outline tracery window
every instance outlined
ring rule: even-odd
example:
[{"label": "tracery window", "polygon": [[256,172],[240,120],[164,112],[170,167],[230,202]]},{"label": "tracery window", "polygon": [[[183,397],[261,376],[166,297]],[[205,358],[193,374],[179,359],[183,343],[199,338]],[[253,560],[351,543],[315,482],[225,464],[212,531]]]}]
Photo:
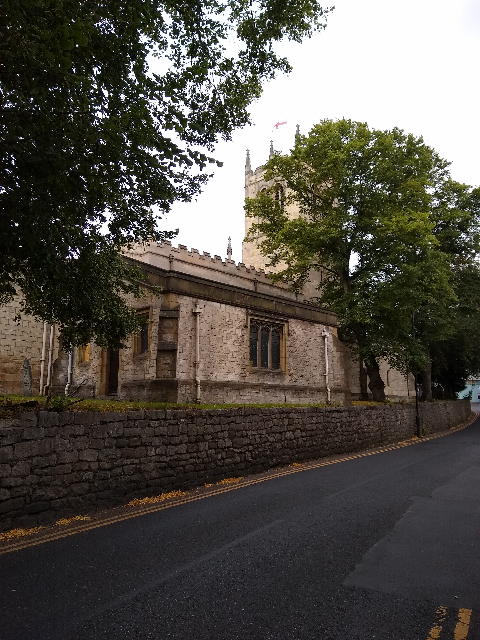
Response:
[{"label": "tracery window", "polygon": [[281,370],[282,352],[283,325],[264,320],[252,318],[250,321],[250,328],[249,359],[252,367],[264,369],[277,370]]}]

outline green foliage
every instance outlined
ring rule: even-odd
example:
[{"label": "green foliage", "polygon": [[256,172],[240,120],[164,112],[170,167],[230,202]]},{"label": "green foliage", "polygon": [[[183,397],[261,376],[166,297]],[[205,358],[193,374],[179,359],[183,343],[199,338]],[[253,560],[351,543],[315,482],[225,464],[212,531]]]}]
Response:
[{"label": "green foliage", "polygon": [[190,201],[209,177],[202,171],[217,161],[208,155],[219,137],[229,139],[233,130],[248,123],[248,105],[261,94],[261,82],[289,68],[288,62],[274,53],[273,44],[284,38],[300,41],[323,27],[326,12],[316,0],[227,0],[197,0],[183,3],[153,0],[81,0],[5,0],[0,7],[0,33],[1,124],[0,168],[1,174],[0,303],[8,302],[19,288],[26,298],[25,312],[61,325],[65,344],[81,344],[93,338],[100,344],[116,348],[135,327],[134,318],[122,298],[127,293],[140,296],[139,284],[117,256],[119,251],[133,242],[173,237],[174,232],[158,231],[157,222],[176,200]]},{"label": "green foliage", "polygon": [[[480,273],[478,261],[480,246],[479,231],[480,191],[448,179],[439,183],[433,194],[430,218],[435,222],[433,232],[438,242],[439,249],[446,255],[451,271],[451,281],[457,300],[448,306],[431,304],[418,310],[417,329],[418,336],[428,353],[430,362],[423,374],[423,385],[424,397],[428,399],[430,379],[441,386],[443,398],[455,399],[457,392],[462,390],[468,377],[480,372],[480,343],[477,338],[480,315]],[[431,377],[427,372],[431,367]]]},{"label": "green foliage", "polygon": [[131,401],[90,399],[74,399],[65,395],[47,397],[39,396],[35,398],[16,395],[5,395],[0,397],[0,417],[10,417],[24,411],[52,410],[57,411],[69,410],[76,411],[122,412],[140,410],[181,410],[190,409],[194,410],[205,409],[224,409],[248,407],[261,408],[268,408],[281,407],[285,408],[296,407],[312,407],[325,408],[342,406],[337,402],[327,403],[323,402],[315,403],[263,403],[251,404],[219,403],[215,404],[193,403],[176,403]]},{"label": "green foliage", "polygon": [[[265,193],[246,203],[247,214],[260,220],[252,226],[249,239],[259,238],[262,252],[269,257],[271,265],[282,267],[275,277],[300,288],[313,268],[322,272],[318,301],[334,310],[339,317],[341,336],[365,361],[370,379],[378,373],[377,358],[384,358],[393,366],[406,372],[424,367],[430,359],[428,341],[415,339],[412,334],[411,313],[416,310],[416,322],[424,327],[431,340],[446,340],[453,335],[457,298],[452,281],[453,256],[476,255],[479,234],[464,243],[472,228],[472,217],[478,209],[478,193],[449,179],[448,163],[422,140],[397,129],[381,131],[371,129],[365,124],[343,119],[338,121],[325,120],[314,127],[308,136],[299,136],[290,156],[274,156],[267,164],[266,179],[281,182],[287,187],[285,205],[296,203],[300,216],[289,220],[286,207]],[[383,396],[383,384],[378,380],[378,400]]]},{"label": "green foliage", "polygon": [[69,397],[64,395],[59,395],[55,396],[51,396],[47,398],[47,403],[46,408],[53,411],[64,411],[69,409],[72,404],[76,402]]},{"label": "green foliage", "polygon": [[440,384],[443,388],[444,397],[453,399],[459,391],[463,390],[469,377],[476,376],[480,373],[480,267],[476,260],[455,269],[453,276],[453,282],[458,299],[458,303],[454,310],[454,332],[448,339],[430,342],[429,346],[432,363],[432,380]]}]

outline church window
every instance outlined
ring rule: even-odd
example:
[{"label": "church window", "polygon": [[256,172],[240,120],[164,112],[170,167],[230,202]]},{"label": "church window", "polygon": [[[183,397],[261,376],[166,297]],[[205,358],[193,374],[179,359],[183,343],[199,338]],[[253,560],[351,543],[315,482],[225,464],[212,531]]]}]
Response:
[{"label": "church window", "polygon": [[249,360],[252,367],[262,369],[277,370],[281,370],[282,354],[283,325],[260,319],[252,318],[250,322]]},{"label": "church window", "polygon": [[90,361],[91,348],[91,344],[89,342],[88,344],[82,345],[77,348],[77,363],[81,363]]},{"label": "church window", "polygon": [[271,359],[272,369],[280,369],[280,339],[281,335],[280,330],[275,328],[271,333]]},{"label": "church window", "polygon": [[[269,188],[262,188],[259,193],[265,194],[269,194],[276,202],[280,202],[282,209],[285,203],[285,194],[283,186],[279,184],[275,185],[274,192],[273,187]],[[273,195],[272,192],[273,191]]]},{"label": "church window", "polygon": [[135,343],[134,347],[135,355],[139,355],[147,353],[149,350],[149,327],[150,323],[149,318],[149,311],[144,311],[138,313],[141,323],[140,329],[139,333],[135,335]]},{"label": "church window", "polygon": [[260,330],[260,346],[261,344],[260,353],[260,366],[263,368],[269,368],[269,344],[270,332],[268,327],[262,326]]}]

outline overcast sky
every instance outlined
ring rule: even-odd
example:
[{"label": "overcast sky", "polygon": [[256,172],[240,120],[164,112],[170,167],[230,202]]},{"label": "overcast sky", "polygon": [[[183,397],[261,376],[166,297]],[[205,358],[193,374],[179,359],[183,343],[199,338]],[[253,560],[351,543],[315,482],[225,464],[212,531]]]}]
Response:
[{"label": "overcast sky", "polygon": [[[336,8],[329,18],[326,30],[300,45],[287,43],[279,49],[290,61],[294,71],[265,85],[263,96],[251,107],[252,125],[234,133],[232,142],[218,144],[215,157],[224,162],[196,201],[188,204],[176,204],[161,227],[170,229],[179,228],[180,232],[173,244],[182,244],[225,257],[228,236],[232,237],[233,259],[241,262],[241,244],[244,233],[244,169],[246,148],[250,149],[253,169],[266,161],[271,138],[276,149],[286,154],[293,145],[295,125],[299,124],[303,135],[322,118],[338,119],[343,117],[365,122],[377,129],[389,129],[396,126],[408,133],[419,135],[443,157],[452,162],[451,172],[454,179],[473,185],[480,185],[480,109],[479,105],[480,85],[480,0],[332,0],[324,5],[335,4]],[[277,132],[272,130],[275,122],[288,121]]]}]

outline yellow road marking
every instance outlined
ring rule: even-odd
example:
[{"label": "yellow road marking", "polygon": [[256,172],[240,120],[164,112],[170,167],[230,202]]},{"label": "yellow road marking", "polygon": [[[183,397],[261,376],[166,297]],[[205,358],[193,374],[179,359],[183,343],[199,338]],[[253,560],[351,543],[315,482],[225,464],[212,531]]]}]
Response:
[{"label": "yellow road marking", "polygon": [[459,610],[458,621],[454,631],[454,640],[465,640],[467,637],[469,629],[472,610],[462,608]]},{"label": "yellow road marking", "polygon": [[[466,640],[468,635],[472,610],[470,609],[460,608],[458,615],[458,620],[454,632],[454,640]],[[435,621],[426,640],[435,640],[439,639],[447,613],[447,607],[443,606],[439,606],[435,613]]]},{"label": "yellow road marking", "polygon": [[473,412],[468,421],[449,430],[428,436],[421,439],[416,438],[368,452],[357,453],[344,457],[322,462],[304,463],[298,467],[289,467],[279,472],[271,473],[264,477],[244,480],[236,484],[217,486],[209,491],[201,494],[172,500],[166,504],[155,504],[139,507],[132,507],[132,512],[109,516],[84,525],[77,525],[68,530],[47,533],[34,540],[28,541],[24,540],[0,549],[0,554],[9,553],[87,531],[158,511],[239,489],[256,484],[288,475],[364,457],[394,450],[439,438],[461,430],[471,425],[478,418],[478,413]]},{"label": "yellow road marking", "polygon": [[442,630],[442,625],[445,620],[447,612],[447,607],[441,606],[436,609],[435,615],[435,621],[433,625],[427,638],[427,640],[435,640],[439,638]]}]

